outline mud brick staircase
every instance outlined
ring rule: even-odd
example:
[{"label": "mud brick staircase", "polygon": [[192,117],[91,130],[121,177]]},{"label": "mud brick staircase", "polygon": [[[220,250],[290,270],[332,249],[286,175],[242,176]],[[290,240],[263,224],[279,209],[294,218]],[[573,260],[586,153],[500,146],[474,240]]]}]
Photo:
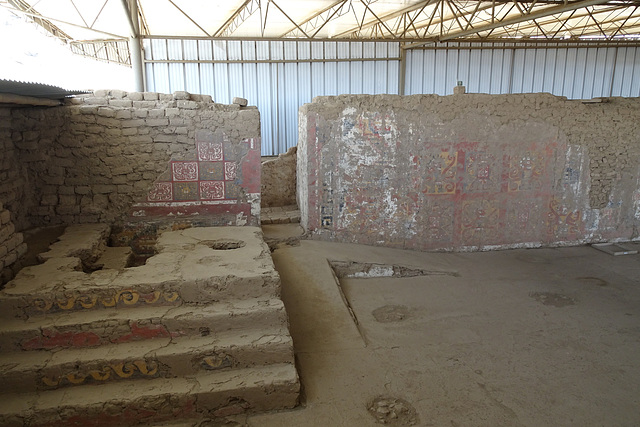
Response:
[{"label": "mud brick staircase", "polygon": [[190,426],[207,419],[214,420],[241,413],[290,408],[297,404],[299,387],[286,313],[279,297],[280,281],[258,227],[194,228],[163,233],[158,237],[156,254],[141,266],[127,268],[131,249],[105,247],[110,227],[95,225],[69,226],[60,239],[41,255],[42,264],[25,268],[0,293],[0,426],[109,426],[156,425],[179,420]]}]

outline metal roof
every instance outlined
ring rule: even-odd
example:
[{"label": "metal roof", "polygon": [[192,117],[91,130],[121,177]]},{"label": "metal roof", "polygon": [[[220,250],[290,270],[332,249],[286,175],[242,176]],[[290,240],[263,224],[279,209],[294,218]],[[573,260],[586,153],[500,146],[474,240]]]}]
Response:
[{"label": "metal roof", "polygon": [[442,42],[500,42],[581,43],[640,44],[640,0],[223,0],[0,0],[0,6],[29,18],[69,44],[75,53],[124,64],[132,63],[126,43],[132,31],[141,38],[269,39],[343,40],[365,39],[402,41],[404,49]]},{"label": "metal roof", "polygon": [[0,94],[8,94],[38,98],[43,98],[60,100],[72,95],[88,93],[87,91],[81,90],[68,90],[58,87],[41,83],[27,82],[0,79]]},{"label": "metal roof", "polygon": [[0,106],[8,107],[23,106],[27,105],[36,106],[52,106],[61,105],[64,98],[78,94],[88,93],[87,91],[75,90],[68,90],[58,87],[40,83],[15,81],[13,80],[0,79]]}]

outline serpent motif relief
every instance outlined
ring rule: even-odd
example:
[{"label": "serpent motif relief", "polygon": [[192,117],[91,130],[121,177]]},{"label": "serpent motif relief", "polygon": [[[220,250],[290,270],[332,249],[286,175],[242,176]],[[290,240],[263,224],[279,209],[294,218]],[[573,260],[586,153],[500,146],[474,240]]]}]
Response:
[{"label": "serpent motif relief", "polygon": [[212,356],[204,357],[202,360],[201,365],[204,369],[211,370],[223,369],[224,368],[231,367],[235,364],[233,358],[229,355],[223,353],[221,354],[213,354]]},{"label": "serpent motif relief", "polygon": [[137,361],[111,364],[103,367],[102,369],[91,370],[84,374],[78,373],[71,373],[55,376],[46,376],[42,377],[42,382],[49,387],[56,387],[62,385],[66,382],[75,385],[82,384],[87,380],[102,381],[106,381],[110,379],[124,379],[129,378],[135,375],[151,377],[158,373],[158,364],[155,362],[148,363],[143,360],[135,360]]},{"label": "serpent motif relief", "polygon": [[153,304],[161,302],[176,302],[179,298],[178,292],[166,292],[156,291],[146,294],[142,294],[134,290],[122,290],[111,296],[105,296],[101,297],[89,295],[78,295],[70,296],[65,299],[53,299],[49,300],[40,298],[33,300],[32,305],[37,311],[45,313],[54,310],[71,310],[75,308],[84,309],[90,309],[100,305],[106,308],[110,307],[114,307],[119,304],[129,305],[144,304]]}]

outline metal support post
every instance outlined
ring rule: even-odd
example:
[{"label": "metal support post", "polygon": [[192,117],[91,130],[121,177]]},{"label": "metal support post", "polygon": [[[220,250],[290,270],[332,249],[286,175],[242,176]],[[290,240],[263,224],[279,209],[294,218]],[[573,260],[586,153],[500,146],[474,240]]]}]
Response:
[{"label": "metal support post", "polygon": [[135,90],[140,92],[144,91],[144,71],[142,61],[142,54],[138,21],[138,7],[137,0],[127,1],[129,0],[122,0],[122,4],[128,19],[131,35],[129,41],[129,48],[130,52],[132,69],[134,76],[134,82]]}]

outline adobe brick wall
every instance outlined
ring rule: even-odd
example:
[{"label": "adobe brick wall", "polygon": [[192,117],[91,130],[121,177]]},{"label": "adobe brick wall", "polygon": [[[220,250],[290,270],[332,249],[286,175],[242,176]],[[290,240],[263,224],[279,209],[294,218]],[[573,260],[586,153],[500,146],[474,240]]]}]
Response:
[{"label": "adobe brick wall", "polygon": [[637,239],[640,218],[640,99],[613,98],[607,103],[588,104],[546,94],[505,95],[461,94],[443,97],[432,95],[397,96],[391,95],[350,95],[318,98],[300,109],[300,142],[298,148],[298,195],[302,224],[312,236],[322,239],[415,249],[467,250]]},{"label": "adobe brick wall", "polygon": [[268,160],[262,163],[261,186],[262,184],[261,197],[262,207],[280,207],[294,205],[296,204],[296,169],[297,147],[292,147],[286,153],[280,154],[277,158]]},{"label": "adobe brick wall", "polygon": [[212,103],[211,97],[180,92],[172,94],[146,93],[101,90],[89,95],[72,98],[62,107],[0,108],[0,146],[2,157],[0,164],[0,201],[10,212],[17,231],[47,225],[103,222],[117,224],[172,221],[176,219],[198,225],[259,225],[260,197],[260,117],[257,108]]},{"label": "adobe brick wall", "polygon": [[24,242],[23,234],[16,231],[15,225],[11,222],[11,216],[9,211],[3,208],[2,204],[0,204],[0,285],[14,277],[15,272],[13,267],[17,265],[17,261],[27,252],[27,246]]},{"label": "adobe brick wall", "polygon": [[[27,185],[27,175],[26,168],[19,163],[17,155],[18,151],[12,137],[13,129],[12,130],[11,109],[0,107],[0,203],[4,203],[4,208],[10,212],[14,212],[18,209],[26,193],[25,189]],[[24,224],[21,223],[16,215],[12,215],[12,220],[18,229],[24,228]]]}]

